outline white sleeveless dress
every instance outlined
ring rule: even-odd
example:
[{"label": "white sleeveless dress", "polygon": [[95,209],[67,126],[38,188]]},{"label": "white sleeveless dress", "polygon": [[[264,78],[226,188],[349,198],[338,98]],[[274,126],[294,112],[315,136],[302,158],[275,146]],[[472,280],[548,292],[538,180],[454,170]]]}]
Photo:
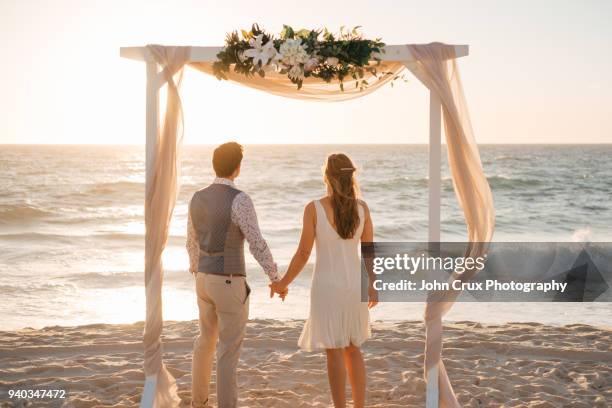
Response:
[{"label": "white sleeveless dress", "polygon": [[366,302],[361,302],[361,288],[360,239],[364,226],[364,209],[362,205],[358,205],[359,224],[353,239],[342,239],[329,222],[324,209],[319,200],[315,200],[316,216],[316,262],[311,287],[310,314],[298,341],[299,347],[308,351],[331,348],[343,348],[350,345],[359,346],[371,336],[368,307]]}]

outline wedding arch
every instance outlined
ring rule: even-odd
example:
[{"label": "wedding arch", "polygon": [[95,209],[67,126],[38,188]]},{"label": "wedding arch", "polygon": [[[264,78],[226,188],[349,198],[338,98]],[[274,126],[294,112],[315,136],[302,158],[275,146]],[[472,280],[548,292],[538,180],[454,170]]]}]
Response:
[{"label": "wedding arch", "polygon": [[[491,192],[483,171],[468,112],[456,60],[469,54],[468,45],[430,44],[385,45],[377,60],[390,75],[380,76],[366,72],[362,78],[367,81],[367,87],[349,87],[340,90],[337,83],[329,83],[317,78],[305,78],[299,89],[283,74],[269,71],[264,77],[242,75],[229,70],[224,78],[233,82],[285,97],[325,101],[341,101],[364,96],[378,89],[407,69],[429,89],[429,225],[428,238],[430,242],[440,242],[441,139],[443,118],[449,166],[456,195],[465,217],[468,240],[473,243],[488,243],[492,237],[495,218]],[[120,56],[146,62],[146,176],[145,199],[145,269],[146,319],[143,339],[144,347],[144,368],[146,379],[140,407],[176,407],[179,402],[176,383],[162,361],[162,288],[163,272],[161,258],[168,236],[168,228],[177,197],[179,168],[178,157],[181,142],[183,116],[179,92],[184,65],[208,74],[215,74],[214,63],[224,47],[205,47],[148,45],[144,47],[124,47],[120,49]],[[426,407],[459,407],[441,358],[442,344],[442,316],[452,307],[454,297],[447,301],[428,302],[425,311],[426,340],[425,351]],[[159,93],[163,85],[168,89],[164,120],[160,122]],[[476,245],[471,250],[482,250],[482,246]]]}]

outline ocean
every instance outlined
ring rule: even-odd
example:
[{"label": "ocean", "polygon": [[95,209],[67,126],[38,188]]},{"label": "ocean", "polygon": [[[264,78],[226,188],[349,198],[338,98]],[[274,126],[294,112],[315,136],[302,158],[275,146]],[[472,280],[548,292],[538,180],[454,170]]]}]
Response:
[{"label": "ocean", "polygon": [[[129,323],[144,319],[143,244],[144,146],[104,146],[0,145],[0,316],[0,330],[57,325],[67,326],[98,323]],[[257,208],[259,223],[280,268],[284,271],[298,243],[303,207],[311,200],[323,196],[322,168],[326,154],[340,151],[348,154],[357,165],[362,194],[371,209],[377,241],[425,241],[427,236],[427,145],[254,145],[245,147],[245,157],[237,186],[250,194]],[[612,241],[612,145],[485,145],[480,147],[483,165],[493,192],[497,217],[495,241]],[[187,320],[198,318],[195,297],[185,249],[186,205],[194,192],[212,182],[211,146],[184,146],[182,156],[181,190],[170,231],[170,238],[164,257],[164,319]],[[611,303],[539,304],[458,303],[446,318],[450,320],[476,320],[487,324],[529,320],[547,324],[582,323],[612,327]],[[285,302],[268,298],[265,276],[251,256],[247,256],[249,280],[253,289],[250,312],[251,318],[302,319],[308,315],[310,264],[297,280]],[[465,238],[463,215],[456,202],[446,162],[442,170],[442,240],[457,241]],[[383,303],[371,312],[373,320],[417,320],[422,318],[423,305],[418,303]]]}]

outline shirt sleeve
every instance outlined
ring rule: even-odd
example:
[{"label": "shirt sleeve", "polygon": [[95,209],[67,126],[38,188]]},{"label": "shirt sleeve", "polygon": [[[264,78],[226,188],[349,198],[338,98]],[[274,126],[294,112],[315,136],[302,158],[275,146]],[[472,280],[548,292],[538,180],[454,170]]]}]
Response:
[{"label": "shirt sleeve", "polygon": [[271,281],[275,281],[279,280],[277,266],[273,259],[271,252],[266,242],[261,233],[258,223],[257,217],[254,206],[251,199],[246,193],[243,192],[235,197],[232,206],[232,221],[238,225],[249,245],[249,249],[251,253],[267,274]]},{"label": "shirt sleeve", "polygon": [[187,236],[186,247],[189,257],[189,271],[194,275],[198,272],[199,256],[199,245],[197,237],[197,233],[194,227],[191,215],[191,211],[188,209],[188,215]]}]

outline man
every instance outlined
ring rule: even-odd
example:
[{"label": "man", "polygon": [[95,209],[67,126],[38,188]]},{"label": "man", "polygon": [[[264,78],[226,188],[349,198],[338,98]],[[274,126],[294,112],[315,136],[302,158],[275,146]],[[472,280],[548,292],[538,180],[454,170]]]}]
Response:
[{"label": "man", "polygon": [[[209,387],[215,348],[219,339],[217,354],[217,396],[219,408],[233,408],[237,406],[237,390],[236,371],[248,317],[250,289],[245,279],[244,240],[248,242],[250,251],[273,283],[279,279],[277,268],[267,244],[260,232],[253,203],[248,195],[236,188],[234,181],[240,173],[243,149],[238,143],[228,142],[216,148],[213,155],[213,167],[217,177],[211,185],[196,192],[190,201],[187,241],[187,248],[190,259],[190,270],[196,277],[196,287],[198,303],[200,333],[194,344],[192,367],[192,407],[208,407]],[[284,301],[287,291],[278,294]]]}]

